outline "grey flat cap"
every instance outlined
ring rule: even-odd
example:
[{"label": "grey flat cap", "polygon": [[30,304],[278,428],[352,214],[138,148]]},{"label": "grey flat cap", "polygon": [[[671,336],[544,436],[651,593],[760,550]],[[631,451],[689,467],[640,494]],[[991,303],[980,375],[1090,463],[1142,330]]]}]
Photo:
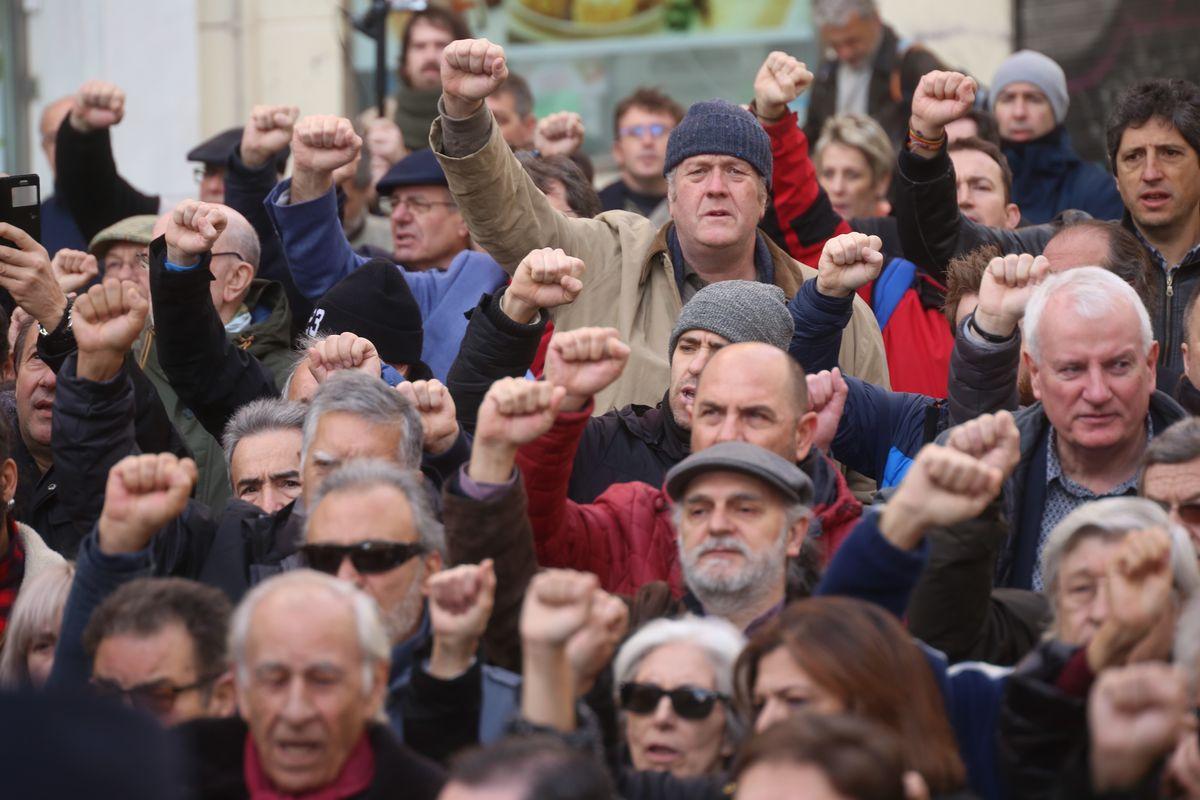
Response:
[{"label": "grey flat cap", "polygon": [[672,500],[679,500],[689,483],[700,474],[715,471],[731,471],[741,473],[764,481],[781,493],[789,502],[811,505],[814,491],[810,478],[796,465],[765,449],[743,442],[723,442],[692,455],[677,464],[668,471],[666,481],[666,491]]}]

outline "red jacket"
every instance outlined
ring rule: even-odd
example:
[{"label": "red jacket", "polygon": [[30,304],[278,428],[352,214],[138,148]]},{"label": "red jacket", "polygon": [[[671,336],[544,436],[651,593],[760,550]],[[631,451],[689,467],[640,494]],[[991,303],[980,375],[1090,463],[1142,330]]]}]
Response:
[{"label": "red jacket", "polygon": [[[639,482],[613,484],[591,504],[578,504],[568,500],[567,489],[576,450],[591,411],[590,406],[580,411],[560,414],[551,431],[519,450],[517,462],[524,475],[539,565],[589,571],[597,575],[605,591],[632,596],[644,583],[666,580],[677,597],[684,591],[675,529],[671,521],[669,500],[663,489]],[[840,474],[822,454],[818,465],[814,511],[821,530],[822,562],[827,563],[863,511]]]}]

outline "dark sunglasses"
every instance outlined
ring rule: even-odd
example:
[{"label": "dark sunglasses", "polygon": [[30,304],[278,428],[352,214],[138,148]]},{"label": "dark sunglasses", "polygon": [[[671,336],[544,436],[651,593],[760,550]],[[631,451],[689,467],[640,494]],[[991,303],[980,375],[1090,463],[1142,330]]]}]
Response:
[{"label": "dark sunglasses", "polygon": [[180,694],[203,689],[215,681],[221,674],[204,677],[195,683],[179,687],[165,679],[137,685],[126,689],[113,681],[101,678],[94,678],[90,681],[93,692],[98,696],[113,699],[121,699],[134,707],[160,717],[169,714],[174,707],[177,698]]},{"label": "dark sunglasses", "polygon": [[414,557],[426,552],[426,547],[417,543],[403,543],[372,541],[367,541],[351,545],[305,544],[299,550],[306,564],[313,569],[327,574],[336,575],[344,559],[348,557],[357,572],[363,574],[373,574],[385,572],[402,565]]},{"label": "dark sunglasses", "polygon": [[1166,501],[1152,500],[1169,514],[1176,509],[1180,519],[1187,525],[1200,525],[1200,502],[1194,501],[1177,505]]},{"label": "dark sunglasses", "polygon": [[620,685],[620,704],[622,709],[634,714],[643,715],[653,713],[658,706],[663,696],[667,696],[675,713],[683,719],[702,720],[708,717],[718,701],[727,702],[728,698],[724,695],[714,691],[684,685],[670,691],[654,684],[627,682]]}]

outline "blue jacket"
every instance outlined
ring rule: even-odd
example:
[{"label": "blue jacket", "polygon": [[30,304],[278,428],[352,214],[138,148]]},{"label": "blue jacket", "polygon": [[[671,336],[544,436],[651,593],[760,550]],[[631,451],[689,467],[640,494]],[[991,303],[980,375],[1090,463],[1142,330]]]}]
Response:
[{"label": "blue jacket", "polygon": [[[422,314],[424,333],[422,360],[439,380],[444,381],[457,353],[467,326],[466,313],[475,308],[482,294],[493,291],[508,282],[508,276],[489,255],[463,250],[445,270],[403,271]],[[301,293],[315,303],[340,280],[369,260],[355,253],[346,238],[339,221],[334,190],[313,200],[293,205],[280,201],[290,189],[290,179],[284,179],[266,198],[265,205],[282,242],[295,285]]]},{"label": "blue jacket", "polygon": [[[898,484],[921,447],[948,425],[948,413],[945,404],[925,395],[893,392],[868,382],[846,375],[849,393],[831,449],[832,458],[878,482],[881,489]],[[794,332],[789,351],[808,373],[836,368],[843,329],[850,319],[853,299],[828,297],[817,292],[815,279],[804,283],[788,305],[794,324]]]},{"label": "blue jacket", "polygon": [[1097,219],[1108,220],[1121,219],[1125,209],[1116,187],[1114,176],[1097,164],[1086,162],[1074,151],[1065,128],[1060,126],[1049,134],[1029,142],[1005,142],[1003,150],[1013,174],[1012,201],[1019,206],[1025,224],[1049,223],[1060,212],[1074,208],[1087,212]]},{"label": "blue jacket", "polygon": [[[918,642],[927,658],[944,699],[948,717],[955,734],[972,789],[987,800],[997,800],[1005,795],[998,768],[995,738],[999,723],[1000,704],[1011,669],[973,662],[964,662],[950,667],[943,653]],[[929,548],[925,541],[914,551],[901,551],[885,539],[878,527],[878,510],[864,514],[854,531],[847,537],[827,568],[816,592],[818,596],[840,595],[875,603],[902,618],[912,593],[927,563]]]}]

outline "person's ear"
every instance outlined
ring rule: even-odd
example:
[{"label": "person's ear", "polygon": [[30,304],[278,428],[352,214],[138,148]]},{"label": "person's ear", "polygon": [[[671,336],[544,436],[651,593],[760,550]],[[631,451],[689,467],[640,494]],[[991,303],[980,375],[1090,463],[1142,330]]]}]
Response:
[{"label": "person's ear", "polygon": [[226,302],[231,302],[240,298],[247,290],[254,277],[254,268],[249,263],[242,261],[235,266],[228,272],[223,294]]},{"label": "person's ear", "polygon": [[433,550],[424,557],[425,574],[428,576],[441,571],[444,567],[444,562],[441,553]]},{"label": "person's ear", "polygon": [[1022,348],[1021,353],[1021,357],[1024,361],[1029,375],[1031,388],[1036,399],[1041,400],[1042,396],[1041,373],[1039,366],[1026,349]]},{"label": "person's ear", "polygon": [[792,524],[789,531],[789,535],[786,552],[788,557],[795,558],[800,555],[812,519],[811,515],[806,515]]},{"label": "person's ear", "polygon": [[5,505],[14,499],[17,487],[18,479],[18,470],[13,458],[7,458],[0,467],[0,497]]},{"label": "person's ear", "polygon": [[1005,227],[1009,229],[1015,229],[1020,226],[1021,214],[1017,204],[1011,202],[1006,205],[1005,212]]},{"label": "person's ear", "polygon": [[208,716],[215,717],[229,717],[234,715],[238,708],[235,685],[232,671],[225,671],[213,684],[205,711]]},{"label": "person's ear", "polygon": [[817,414],[812,411],[808,411],[797,421],[795,433],[796,463],[802,462],[808,455],[811,450],[816,430]]},{"label": "person's ear", "polygon": [[1157,372],[1157,359],[1160,347],[1158,341],[1153,341],[1146,356],[1149,373],[1150,383],[1152,389],[1156,386]]}]

